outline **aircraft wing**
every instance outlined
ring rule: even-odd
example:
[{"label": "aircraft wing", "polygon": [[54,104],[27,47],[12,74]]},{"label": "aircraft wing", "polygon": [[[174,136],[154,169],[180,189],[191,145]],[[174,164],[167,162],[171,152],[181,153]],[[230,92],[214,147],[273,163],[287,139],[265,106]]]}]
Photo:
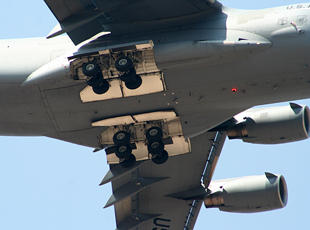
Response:
[{"label": "aircraft wing", "polygon": [[[44,0],[61,25],[62,29],[49,37],[56,36],[63,33],[67,33],[71,39],[76,45],[99,33],[104,31],[108,31],[125,34],[129,28],[129,24],[138,24],[141,29],[141,22],[157,22],[158,26],[163,25],[161,26],[167,27],[167,23],[165,20],[174,18],[180,20],[183,16],[194,15],[215,8],[220,8],[221,4],[214,0],[112,0],[114,1],[106,0]],[[144,27],[149,29],[149,24]]]},{"label": "aircraft wing", "polygon": [[191,147],[191,153],[170,157],[166,163],[161,165],[152,164],[152,161],[147,161],[143,163],[139,162],[131,169],[127,170],[118,165],[110,165],[110,170],[102,181],[101,185],[112,181],[113,194],[106,204],[105,208],[114,205],[118,230],[127,230],[136,229],[140,230],[157,229],[189,230],[193,229],[202,204],[201,200],[197,199],[204,189],[202,183],[208,186],[210,182],[226,136],[226,132],[209,132],[190,139]]}]

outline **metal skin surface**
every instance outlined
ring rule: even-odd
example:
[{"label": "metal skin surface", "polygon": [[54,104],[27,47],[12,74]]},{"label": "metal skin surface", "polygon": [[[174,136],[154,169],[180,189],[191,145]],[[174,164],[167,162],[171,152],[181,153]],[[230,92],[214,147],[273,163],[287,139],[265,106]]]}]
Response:
[{"label": "metal skin surface", "polygon": [[[163,71],[168,92],[82,104],[78,94],[86,85],[67,78],[65,70],[57,75],[57,79],[51,80],[50,84],[21,86],[30,74],[59,55],[76,48],[67,37],[58,37],[48,40],[44,39],[0,40],[1,61],[0,73],[1,111],[0,134],[22,136],[47,136],[87,146],[98,147],[97,137],[106,127],[92,128],[91,123],[105,118],[163,110],[175,110],[180,117],[184,135],[191,138],[216,126],[242,111],[256,105],[308,98],[310,94],[309,86],[310,78],[308,63],[310,48],[308,44],[310,31],[308,3],[305,8],[293,9],[286,7],[254,11],[235,10],[223,7],[222,12],[212,15],[203,22],[186,26],[177,30],[164,31],[153,34],[139,34],[138,38],[133,35],[117,40],[111,36],[103,37],[102,44],[109,45],[149,39],[155,42],[155,58],[158,68]],[[245,44],[235,45],[232,52],[230,40],[242,43],[253,42],[249,46]],[[254,42],[262,49],[255,47]],[[219,41],[226,43],[218,45]]]},{"label": "metal skin surface", "polygon": [[[308,98],[310,94],[309,85],[309,15],[310,11],[309,4],[289,6],[253,11],[239,10],[223,7],[219,9],[212,9],[193,15],[151,23],[152,27],[143,22],[141,28],[155,28],[142,33],[138,23],[132,24],[133,32],[126,27],[125,34],[105,35],[88,44],[74,46],[69,37],[8,40],[0,40],[0,90],[1,94],[0,101],[0,135],[25,136],[45,136],[100,149],[97,137],[110,127],[92,127],[94,123],[115,118],[152,113],[162,111],[174,111],[179,118],[184,137],[189,138],[193,146],[189,154],[173,156],[164,164],[157,166],[150,160],[143,162],[133,171],[110,178],[105,181],[112,181],[113,194],[107,205],[114,205],[118,229],[132,229],[137,226],[141,229],[154,229],[165,226],[171,229],[185,229],[193,229],[201,204],[167,195],[187,192],[192,199],[198,198],[189,193],[201,188],[201,175],[205,175],[204,184],[207,189],[212,176],[227,133],[222,134],[224,139],[217,141],[218,134],[209,131],[241,112],[253,106],[284,101]],[[76,52],[84,53],[120,47],[125,43],[137,44],[142,41],[151,41],[154,45],[154,56],[157,67],[162,71],[165,85],[165,92],[85,103],[81,101],[80,93],[86,86],[86,81],[74,81],[70,75],[68,58]],[[111,174],[115,173],[114,167],[120,164],[110,165]],[[116,32],[124,30],[120,22]],[[207,161],[206,175],[203,172]],[[163,186],[156,186],[157,182]],[[167,27],[163,27],[166,21]]]}]

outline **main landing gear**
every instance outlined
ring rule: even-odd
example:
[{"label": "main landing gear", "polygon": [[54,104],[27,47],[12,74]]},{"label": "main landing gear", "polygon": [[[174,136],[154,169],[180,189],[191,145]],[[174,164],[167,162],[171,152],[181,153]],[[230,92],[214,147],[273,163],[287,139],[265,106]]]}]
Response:
[{"label": "main landing gear", "polygon": [[[133,62],[130,58],[126,56],[122,56],[116,60],[115,65],[116,70],[119,71],[119,76],[120,80],[124,82],[127,88],[132,90],[136,89],[140,87],[142,83],[142,78],[136,74],[136,70],[134,66]],[[82,66],[82,71],[86,78],[86,83],[92,87],[93,91],[97,94],[103,94],[108,91],[110,86],[108,81],[104,79],[103,74],[102,76],[102,71],[98,63],[94,61],[86,63]]]},{"label": "main landing gear", "polygon": [[[152,162],[156,164],[161,164],[165,163],[168,159],[169,155],[165,149],[165,145],[163,139],[163,132],[161,128],[155,126],[150,128],[146,132],[146,138],[148,143],[147,146],[148,151],[151,155]],[[131,136],[129,132],[125,131],[119,131],[114,134],[113,139],[115,146],[115,154],[119,159],[120,165],[125,168],[129,168],[135,165],[136,161],[136,157],[132,153],[132,147],[130,141]]]}]

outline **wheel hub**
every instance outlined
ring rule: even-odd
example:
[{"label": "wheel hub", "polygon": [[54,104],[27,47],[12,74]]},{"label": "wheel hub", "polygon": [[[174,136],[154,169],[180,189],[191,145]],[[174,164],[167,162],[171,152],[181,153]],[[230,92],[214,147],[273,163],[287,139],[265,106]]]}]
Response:
[{"label": "wheel hub", "polygon": [[125,134],[123,133],[121,133],[117,135],[117,139],[119,140],[123,140],[125,138]]},{"label": "wheel hub", "polygon": [[148,133],[152,136],[156,136],[158,133],[159,132],[155,129],[153,129]]},{"label": "wheel hub", "polygon": [[126,152],[127,148],[126,146],[122,146],[119,148],[119,152],[122,153]]},{"label": "wheel hub", "polygon": [[154,142],[151,144],[151,148],[154,149],[155,149],[159,147],[159,143],[158,142]]},{"label": "wheel hub", "polygon": [[126,59],[123,59],[119,60],[119,65],[121,66],[125,66],[126,65],[128,61]]},{"label": "wheel hub", "polygon": [[86,66],[86,70],[90,71],[94,69],[95,68],[94,64],[89,64]]}]

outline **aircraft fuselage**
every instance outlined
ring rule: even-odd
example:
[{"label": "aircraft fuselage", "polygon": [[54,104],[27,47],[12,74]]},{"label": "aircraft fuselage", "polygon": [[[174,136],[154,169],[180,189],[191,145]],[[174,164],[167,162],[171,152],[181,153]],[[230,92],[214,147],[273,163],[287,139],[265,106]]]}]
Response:
[{"label": "aircraft fuselage", "polygon": [[[101,127],[93,128],[90,123],[105,118],[164,110],[174,110],[180,115],[183,132],[186,137],[194,136],[210,129],[242,111],[256,105],[308,98],[310,94],[310,69],[309,65],[310,51],[310,27],[309,23],[310,3],[255,11],[236,10],[224,7],[221,13],[213,15],[205,21],[172,28],[165,31],[158,31],[118,38],[112,36],[104,38],[102,47],[151,39],[154,43],[154,54],[157,67],[163,72],[166,86],[166,92],[87,103],[81,103],[80,92],[86,87],[85,83],[77,83],[72,80],[64,82],[58,79],[32,85],[22,86],[27,77],[42,66],[63,55],[71,56],[76,48],[66,36],[50,39],[42,38],[7,40],[0,41],[1,61],[0,73],[1,111],[0,134],[19,136],[47,136],[87,146],[97,146],[97,136],[105,128]],[[211,111],[223,111],[213,115]]]}]

